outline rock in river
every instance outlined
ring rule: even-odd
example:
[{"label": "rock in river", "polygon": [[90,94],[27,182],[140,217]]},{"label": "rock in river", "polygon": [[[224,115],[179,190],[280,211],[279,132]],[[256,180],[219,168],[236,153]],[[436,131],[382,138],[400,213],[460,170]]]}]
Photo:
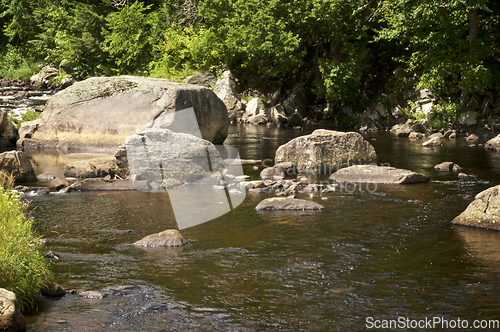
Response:
[{"label": "rock in river", "polygon": [[367,183],[394,184],[404,184],[426,182],[430,180],[423,174],[388,166],[364,165],[355,165],[350,167],[344,168],[339,170],[330,176],[330,180],[338,182]]},{"label": "rock in river", "polygon": [[16,151],[9,151],[0,154],[0,171],[1,171],[7,174],[13,174],[15,181],[26,182],[33,182],[37,181],[37,179],[33,167],[29,158],[24,152]]},{"label": "rock in river", "polygon": [[258,210],[321,210],[325,208],[321,205],[312,201],[302,199],[283,197],[274,197],[265,199],[259,203],[255,209]]},{"label": "rock in river", "polygon": [[500,189],[500,185],[497,185],[481,192],[475,196],[475,200],[471,203],[469,205],[465,211],[455,218],[453,219],[452,223],[462,225],[496,230],[500,230],[500,197],[499,193]]},{"label": "rock in river", "polygon": [[500,151],[500,134],[495,137],[491,139],[486,142],[485,147],[487,149],[498,151]]},{"label": "rock in river", "polygon": [[22,315],[20,305],[14,293],[0,287],[0,331],[14,332],[21,331],[25,331],[26,327],[26,323],[25,319]]},{"label": "rock in river", "polygon": [[[176,112],[192,107],[194,111],[203,138],[217,144],[223,142],[227,136],[229,122],[228,113],[225,105],[210,89],[196,85],[176,83],[161,79],[127,76],[97,77],[87,79],[57,93],[49,100],[44,111],[39,119],[21,124],[17,146],[28,147],[71,148],[88,149],[116,149],[134,129],[138,129],[149,123],[153,127],[176,129],[182,132],[185,127],[179,128]],[[166,121],[157,120],[168,114],[174,114]]]},{"label": "rock in river", "polygon": [[138,241],[133,244],[139,246],[164,247],[177,247],[182,246],[188,242],[184,238],[179,231],[174,229],[169,229],[158,233],[149,235]]},{"label": "rock in river", "polygon": [[298,172],[330,174],[343,165],[350,164],[358,164],[375,162],[377,157],[374,147],[358,133],[352,132],[342,132],[319,129],[308,135],[298,137],[279,147],[274,158],[276,163],[291,162],[295,164]]}]

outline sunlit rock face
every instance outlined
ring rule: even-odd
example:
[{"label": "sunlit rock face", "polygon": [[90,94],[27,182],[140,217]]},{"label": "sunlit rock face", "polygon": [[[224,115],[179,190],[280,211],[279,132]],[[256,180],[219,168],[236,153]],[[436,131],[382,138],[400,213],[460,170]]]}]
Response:
[{"label": "sunlit rock face", "polygon": [[319,129],[308,135],[298,137],[279,147],[275,156],[275,163],[287,162],[291,162],[295,164],[298,172],[320,174],[328,174],[334,172],[344,165],[375,163],[377,159],[375,148],[358,133],[352,132],[342,132]]},{"label": "sunlit rock face", "polygon": [[165,115],[175,114],[179,111],[193,107],[202,138],[216,144],[222,143],[227,136],[229,121],[227,109],[223,102],[209,89],[202,86],[172,82],[161,79],[127,76],[116,77],[95,77],[77,83],[51,97],[41,117],[37,120],[24,123],[20,129],[20,138],[17,143],[19,147],[33,147],[93,149],[109,148],[115,150],[131,132],[149,123],[155,128],[175,130],[175,117],[168,117],[170,122],[157,120],[165,119]]}]

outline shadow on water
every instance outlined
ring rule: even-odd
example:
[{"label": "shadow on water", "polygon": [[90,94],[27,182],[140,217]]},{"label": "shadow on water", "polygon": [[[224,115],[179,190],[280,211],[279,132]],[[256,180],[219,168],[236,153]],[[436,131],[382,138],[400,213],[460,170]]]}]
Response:
[{"label": "shadow on water", "polygon": [[[34,213],[38,227],[48,237],[48,247],[62,257],[54,266],[60,283],[68,289],[101,291],[108,295],[102,299],[84,299],[73,293],[59,299],[43,299],[40,313],[28,318],[28,331],[277,331],[331,331],[366,330],[366,317],[381,319],[441,317],[449,319],[499,319],[500,293],[497,284],[500,271],[499,233],[454,226],[449,222],[463,210],[478,192],[499,182],[498,156],[460,142],[448,142],[439,150],[426,150],[417,142],[392,138],[383,133],[369,138],[375,147],[381,162],[422,172],[432,178],[430,183],[397,187],[379,185],[373,193],[357,189],[326,194],[313,200],[325,206],[325,210],[312,212],[258,212],[253,208],[264,198],[273,194],[248,195],[243,203],[232,212],[206,223],[181,231],[190,244],[181,248],[137,248],[130,244],[146,235],[177,226],[166,194],[137,192],[96,192],[41,196],[33,199]],[[234,145],[245,159],[273,158],[275,149],[281,144],[306,132],[263,127],[233,127],[226,144]],[[460,182],[455,174],[440,174],[431,169],[433,165],[447,160],[456,162],[476,178]],[[245,172],[257,178],[259,170],[245,164]]]}]

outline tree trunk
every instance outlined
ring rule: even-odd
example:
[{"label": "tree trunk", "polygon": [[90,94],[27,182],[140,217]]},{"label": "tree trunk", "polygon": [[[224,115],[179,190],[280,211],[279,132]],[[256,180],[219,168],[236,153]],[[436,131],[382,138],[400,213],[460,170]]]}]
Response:
[{"label": "tree trunk", "polygon": [[479,32],[479,28],[478,9],[475,5],[476,1],[472,0],[469,2],[470,6],[470,7],[468,15],[469,23],[469,39],[470,43],[471,43],[475,42],[478,38]]}]

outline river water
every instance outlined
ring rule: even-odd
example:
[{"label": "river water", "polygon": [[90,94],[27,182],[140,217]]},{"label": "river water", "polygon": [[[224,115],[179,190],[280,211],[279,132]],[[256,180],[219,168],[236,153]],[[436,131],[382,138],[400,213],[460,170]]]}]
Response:
[{"label": "river water", "polygon": [[[138,192],[93,192],[32,197],[33,214],[39,230],[46,235],[48,248],[61,257],[54,266],[59,283],[69,290],[98,290],[108,295],[102,299],[84,299],[73,293],[58,299],[40,298],[40,311],[27,318],[28,331],[347,331],[367,330],[373,324],[399,319],[400,327],[408,327],[426,319],[440,320],[441,324],[473,324],[474,320],[500,320],[500,233],[451,225],[451,220],[466,208],[477,193],[500,182],[500,154],[469,145],[464,139],[446,140],[441,148],[423,148],[420,141],[391,137],[387,132],[365,134],[377,151],[379,162],[424,173],[430,177],[430,183],[402,186],[379,185],[375,188],[348,188],[312,199],[325,206],[323,211],[305,212],[258,212],[253,208],[263,199],[274,194],[248,194],[243,203],[231,212],[211,221],[182,231],[189,244],[181,248],[137,248],[130,244],[149,234],[176,227],[167,194]],[[310,133],[312,129],[302,131],[261,126],[231,126],[226,144],[236,147],[243,159],[272,159],[278,146],[294,137]],[[434,164],[450,160],[460,165],[472,178],[459,181],[456,174],[442,174],[433,170]],[[56,157],[48,157],[38,167],[38,171],[63,167]],[[252,165],[244,165],[244,172],[257,180],[261,168],[254,170]],[[326,180],[318,176],[310,181]]]}]

